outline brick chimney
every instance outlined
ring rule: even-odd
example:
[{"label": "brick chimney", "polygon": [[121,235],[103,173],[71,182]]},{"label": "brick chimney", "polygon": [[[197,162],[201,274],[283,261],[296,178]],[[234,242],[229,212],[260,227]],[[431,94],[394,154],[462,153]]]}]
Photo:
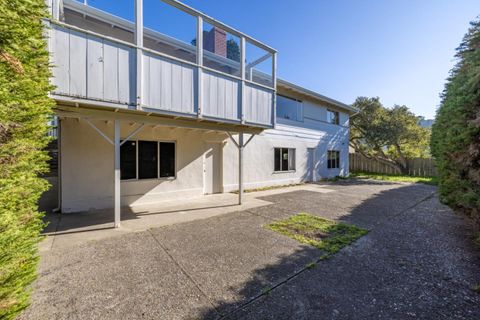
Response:
[{"label": "brick chimney", "polygon": [[227,39],[226,32],[223,30],[214,26],[209,32],[204,34],[204,49],[224,57],[227,57],[227,42],[226,44]]}]

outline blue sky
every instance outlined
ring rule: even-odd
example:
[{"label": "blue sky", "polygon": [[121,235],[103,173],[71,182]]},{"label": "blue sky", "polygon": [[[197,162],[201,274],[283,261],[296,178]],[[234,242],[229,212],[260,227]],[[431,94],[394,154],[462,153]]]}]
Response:
[{"label": "blue sky", "polygon": [[[357,96],[379,96],[385,105],[406,104],[417,114],[432,119],[440,101],[439,95],[454,61],[455,50],[468,28],[470,22],[480,14],[480,1],[476,0],[306,0],[289,1],[269,0],[182,0],[187,4],[277,49],[279,53],[278,60],[278,75],[287,80],[347,103],[352,103]],[[193,33],[189,16],[157,13],[164,7],[155,0],[144,0],[147,8],[145,14],[146,24],[157,25],[163,20],[164,31],[188,41]],[[105,9],[115,3],[111,10],[127,18],[133,18],[133,0],[114,1],[98,0],[89,0],[90,4]]]}]

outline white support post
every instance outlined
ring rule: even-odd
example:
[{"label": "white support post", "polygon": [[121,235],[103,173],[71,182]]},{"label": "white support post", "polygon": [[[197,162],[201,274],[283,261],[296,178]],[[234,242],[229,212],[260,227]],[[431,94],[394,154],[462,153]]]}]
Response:
[{"label": "white support post", "polygon": [[274,128],[276,127],[276,116],[277,92],[277,54],[275,51],[272,55],[272,77],[274,92],[272,102],[272,115],[273,119],[272,123]]},{"label": "white support post", "polygon": [[63,181],[62,174],[62,164],[63,166],[62,159],[62,121],[60,117],[58,117],[57,134],[57,150],[58,154],[57,158],[58,160],[57,164],[58,186],[57,184],[58,192],[57,207],[60,213],[61,213],[62,207],[62,179]]},{"label": "white support post", "polygon": [[136,108],[140,110],[142,103],[142,64],[143,56],[142,52],[143,44],[143,0],[135,0],[135,43],[137,47],[136,52]]},{"label": "white support post", "polygon": [[88,119],[85,118],[85,121],[96,131],[108,142],[114,146],[114,227],[116,228],[120,227],[121,217],[121,182],[120,159],[120,148],[123,144],[134,136],[142,129],[145,127],[145,124],[143,123],[126,137],[123,142],[120,142],[121,138],[121,133],[120,120],[116,119],[114,121],[114,135],[113,140],[108,137],[105,133],[96,126]]},{"label": "white support post", "polygon": [[243,190],[244,192],[243,185],[243,152],[244,144],[243,137],[244,139],[243,133],[239,133],[238,149],[239,151],[239,180],[238,204],[240,205],[242,204]]},{"label": "white support post", "polygon": [[[245,77],[246,47],[246,42],[245,37],[241,37],[240,47],[240,69],[241,85],[240,90],[241,90],[240,94],[241,98],[240,108],[240,112],[239,116],[242,123],[246,122],[245,121],[244,107],[245,97]],[[243,135],[242,138],[243,140]]]},{"label": "white support post", "polygon": [[199,118],[202,117],[203,107],[203,68],[202,70],[203,62],[203,17],[198,15],[197,20],[197,32],[196,39],[197,37],[196,46],[197,46],[196,51],[196,61],[198,66],[197,69],[197,114]]},{"label": "white support post", "polygon": [[121,178],[120,173],[120,120],[114,120],[114,227],[116,228],[120,227],[121,215],[121,199],[120,178]]}]

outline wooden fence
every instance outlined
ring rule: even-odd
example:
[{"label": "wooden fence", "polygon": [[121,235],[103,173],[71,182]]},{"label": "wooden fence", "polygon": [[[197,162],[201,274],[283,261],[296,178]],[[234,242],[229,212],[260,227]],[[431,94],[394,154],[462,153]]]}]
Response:
[{"label": "wooden fence", "polygon": [[[349,153],[349,167],[351,172],[364,172],[384,174],[401,174],[400,170],[392,165],[387,164],[374,159],[369,159],[358,153]],[[437,172],[435,167],[434,160],[430,158],[414,158],[412,159],[408,159],[408,167],[409,171],[408,175],[415,176],[423,176],[427,177],[436,176]]]}]

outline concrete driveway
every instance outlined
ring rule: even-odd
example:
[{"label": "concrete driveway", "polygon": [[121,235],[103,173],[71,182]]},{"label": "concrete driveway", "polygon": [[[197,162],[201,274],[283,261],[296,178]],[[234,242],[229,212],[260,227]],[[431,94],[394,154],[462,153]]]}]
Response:
[{"label": "concrete driveway", "polygon": [[[480,255],[468,238],[471,231],[463,220],[438,202],[434,187],[418,184],[397,184],[369,181],[342,181],[319,186],[330,192],[320,192],[299,188],[249,196],[270,203],[207,218],[141,231],[124,233],[42,251],[38,280],[35,284],[31,307],[21,315],[21,319],[306,319],[480,319],[480,295],[471,289],[480,282]],[[312,270],[305,267],[320,256],[318,250],[265,229],[264,225],[300,212],[304,212],[357,225],[371,230],[368,234],[330,258],[319,263]]]}]

